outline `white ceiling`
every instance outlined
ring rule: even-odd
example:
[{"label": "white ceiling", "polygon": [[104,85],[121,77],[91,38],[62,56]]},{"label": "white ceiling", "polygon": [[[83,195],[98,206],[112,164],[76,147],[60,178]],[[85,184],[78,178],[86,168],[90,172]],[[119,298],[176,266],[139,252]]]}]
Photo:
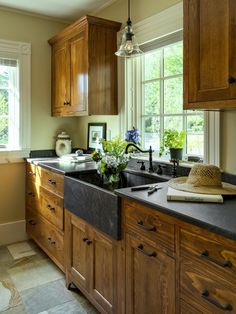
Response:
[{"label": "white ceiling", "polygon": [[109,5],[117,0],[39,0],[0,0],[0,8],[4,9],[19,10],[29,13],[37,14],[62,20],[67,21],[72,21],[77,19],[86,14],[94,14],[100,9]]}]

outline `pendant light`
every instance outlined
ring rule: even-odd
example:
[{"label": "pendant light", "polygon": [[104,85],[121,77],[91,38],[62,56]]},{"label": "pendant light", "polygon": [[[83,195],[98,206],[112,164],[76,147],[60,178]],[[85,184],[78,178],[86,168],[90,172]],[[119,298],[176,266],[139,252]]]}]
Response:
[{"label": "pendant light", "polygon": [[125,57],[127,58],[139,56],[143,53],[140,49],[138,43],[134,34],[132,30],[132,23],[130,17],[130,0],[128,0],[128,17],[127,24],[125,28],[124,32],[122,36],[121,44],[118,50],[115,54],[119,57]]}]

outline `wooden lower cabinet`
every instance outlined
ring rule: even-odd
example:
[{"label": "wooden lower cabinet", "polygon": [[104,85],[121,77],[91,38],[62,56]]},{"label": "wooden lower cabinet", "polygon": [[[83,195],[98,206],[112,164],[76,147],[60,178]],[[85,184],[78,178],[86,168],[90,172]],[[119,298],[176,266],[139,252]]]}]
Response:
[{"label": "wooden lower cabinet", "polygon": [[36,165],[28,163],[26,165],[26,229],[27,233],[45,252],[63,272],[65,271],[64,262],[64,210],[63,206],[64,204],[63,200],[64,190],[64,176]]},{"label": "wooden lower cabinet", "polygon": [[83,220],[66,210],[65,213],[65,236],[66,258],[66,278],[68,287],[72,282],[79,288],[101,313],[116,313],[117,306],[116,305],[117,300],[116,295],[117,291],[116,284],[117,251],[115,241],[93,227],[89,225]]},{"label": "wooden lower cabinet", "polygon": [[127,234],[126,237],[126,313],[133,314],[175,314],[175,260],[159,251],[158,248],[149,245],[132,235]]},{"label": "wooden lower cabinet", "polygon": [[36,212],[28,209],[26,212],[26,230],[28,234],[45,252],[56,264],[64,272],[64,238],[63,233],[57,232],[59,231],[44,219]]}]

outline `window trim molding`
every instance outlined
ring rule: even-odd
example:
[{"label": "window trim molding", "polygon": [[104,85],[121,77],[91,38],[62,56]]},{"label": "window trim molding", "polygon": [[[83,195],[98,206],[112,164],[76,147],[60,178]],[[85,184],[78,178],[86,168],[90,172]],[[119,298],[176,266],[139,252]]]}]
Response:
[{"label": "window trim molding", "polygon": [[31,44],[29,43],[15,41],[11,41],[0,39],[0,54],[2,55],[6,54],[15,57],[19,60],[19,90],[20,92],[19,119],[20,130],[19,135],[19,139],[20,149],[14,149],[10,148],[8,149],[0,149],[0,163],[8,162],[7,163],[20,158],[28,157],[30,152],[30,143],[31,114]]},{"label": "window trim molding", "polygon": [[[176,33],[183,31],[183,2],[181,2],[167,9],[133,25],[134,32],[140,45],[151,46],[151,42],[156,40],[165,41],[164,37]],[[125,131],[137,125],[137,115],[134,111],[135,98],[134,91],[135,84],[130,75],[130,70],[135,78],[136,73],[133,72],[133,65],[129,66],[126,58],[122,66],[120,62],[119,65],[120,72],[124,74],[123,86],[120,86],[120,90],[123,94],[123,105],[120,114],[120,130]],[[206,120],[204,136],[204,163],[214,164],[215,165],[220,166],[220,112],[211,112],[205,111],[205,122]],[[132,112],[127,115],[127,110]],[[117,35],[120,36],[121,30]]]}]

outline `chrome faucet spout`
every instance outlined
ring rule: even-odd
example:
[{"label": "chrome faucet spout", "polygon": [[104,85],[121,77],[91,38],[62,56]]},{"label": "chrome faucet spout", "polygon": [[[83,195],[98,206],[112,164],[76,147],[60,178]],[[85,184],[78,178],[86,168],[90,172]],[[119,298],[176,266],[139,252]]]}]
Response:
[{"label": "chrome faucet spout", "polygon": [[129,147],[133,147],[137,149],[139,151],[143,153],[149,153],[149,172],[154,172],[152,158],[152,154],[154,151],[153,152],[151,145],[149,149],[150,150],[143,150],[139,147],[133,143],[129,143],[126,147],[125,152],[127,155]]}]

